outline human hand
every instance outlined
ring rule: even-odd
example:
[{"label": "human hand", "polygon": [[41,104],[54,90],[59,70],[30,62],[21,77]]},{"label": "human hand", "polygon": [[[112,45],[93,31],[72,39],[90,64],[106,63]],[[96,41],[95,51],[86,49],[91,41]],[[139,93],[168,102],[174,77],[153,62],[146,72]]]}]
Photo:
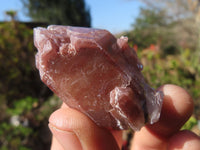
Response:
[{"label": "human hand", "polygon": [[[186,150],[200,150],[200,137],[189,131],[179,131],[181,127],[188,119],[191,115],[193,111],[193,103],[192,99],[188,93],[183,89],[177,86],[173,85],[165,85],[157,89],[163,91],[164,95],[163,107],[160,118],[158,122],[152,125],[147,125],[139,131],[135,133],[131,143],[131,150]],[[103,128],[99,127],[85,115],[78,111],[70,108],[64,104],[63,104],[61,108],[54,112],[50,117],[49,121],[49,125],[50,129],[53,134],[53,138],[51,150],[112,150],[119,150],[122,145],[122,131],[113,131]]]}]

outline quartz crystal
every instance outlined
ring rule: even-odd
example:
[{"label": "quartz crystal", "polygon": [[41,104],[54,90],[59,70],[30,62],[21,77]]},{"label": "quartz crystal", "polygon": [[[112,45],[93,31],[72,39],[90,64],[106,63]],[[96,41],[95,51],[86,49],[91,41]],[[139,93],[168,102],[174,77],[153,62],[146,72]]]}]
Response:
[{"label": "quartz crystal", "polygon": [[135,51],[128,44],[128,38],[123,36],[117,39],[109,32],[105,30],[79,27],[52,25],[47,28],[48,29],[39,27],[34,29],[34,43],[38,51],[36,55],[36,65],[40,73],[41,79],[55,94],[59,96],[61,100],[67,104],[68,106],[78,110],[90,117],[97,125],[111,129],[126,129],[130,128],[134,130],[138,130],[147,123],[153,124],[155,122],[159,120],[162,104],[163,95],[161,92],[157,92],[148,85],[147,84],[141,72],[143,67],[139,60]]}]

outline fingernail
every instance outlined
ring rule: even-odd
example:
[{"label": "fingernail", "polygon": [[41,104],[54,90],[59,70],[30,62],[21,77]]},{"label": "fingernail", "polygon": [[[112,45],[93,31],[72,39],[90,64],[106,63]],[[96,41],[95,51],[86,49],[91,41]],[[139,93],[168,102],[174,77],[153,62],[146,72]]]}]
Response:
[{"label": "fingernail", "polygon": [[62,130],[57,128],[51,124],[49,124],[49,128],[53,135],[62,146],[65,150],[81,150],[82,148],[80,142],[75,133],[71,132],[72,131],[68,131]]}]

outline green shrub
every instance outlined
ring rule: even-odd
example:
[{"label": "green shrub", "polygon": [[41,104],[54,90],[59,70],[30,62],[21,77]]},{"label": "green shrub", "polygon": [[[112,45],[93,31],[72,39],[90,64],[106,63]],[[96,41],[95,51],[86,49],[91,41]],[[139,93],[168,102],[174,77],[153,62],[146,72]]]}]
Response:
[{"label": "green shrub", "polygon": [[138,52],[138,54],[144,67],[143,72],[144,76],[149,84],[155,88],[157,88],[162,85],[165,84],[175,84],[184,88],[188,91],[193,98],[194,99],[195,107],[195,116],[200,116],[200,71],[196,68],[200,66],[192,60],[193,58],[193,51],[189,49],[181,50],[179,54],[173,55],[167,55],[163,58],[161,54],[163,52],[149,50],[147,49],[148,50],[143,50]]},{"label": "green shrub", "polygon": [[197,119],[196,118],[192,116],[192,117],[189,118],[189,119],[184,125],[181,129],[184,130],[191,130],[196,124],[197,126]]},{"label": "green shrub", "polygon": [[0,149],[8,149],[17,150],[21,149],[23,150],[40,149],[44,149],[45,146],[46,148],[45,149],[49,149],[50,145],[51,137],[50,132],[48,128],[48,119],[51,113],[61,105],[61,101],[55,96],[48,98],[44,103],[40,104],[38,99],[29,96],[24,98],[14,101],[12,107],[10,106],[5,112],[7,116],[5,120],[2,122],[0,122],[0,142],[1,144]]},{"label": "green shrub", "polygon": [[13,102],[13,107],[8,108],[7,111],[8,114],[13,116],[16,115],[20,115],[28,113],[35,107],[38,105],[38,99],[30,97],[29,95],[28,97],[27,97],[23,99],[18,100]]},{"label": "green shrub", "polygon": [[12,105],[13,101],[27,96],[38,97],[43,96],[41,92],[45,88],[43,84],[40,80],[39,74],[35,67],[35,56],[36,50],[33,45],[33,30],[27,27],[25,24],[13,21],[11,22],[0,23],[0,95],[5,98],[0,100],[1,101],[5,100],[8,105]]}]

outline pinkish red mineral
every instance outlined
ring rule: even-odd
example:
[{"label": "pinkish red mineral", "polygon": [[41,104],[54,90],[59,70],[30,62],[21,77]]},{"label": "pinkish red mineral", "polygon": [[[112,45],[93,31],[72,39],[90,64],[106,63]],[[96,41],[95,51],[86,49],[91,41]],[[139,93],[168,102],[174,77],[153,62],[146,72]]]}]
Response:
[{"label": "pinkish red mineral", "polygon": [[163,97],[162,93],[154,91],[152,88],[147,85],[141,72],[142,66],[134,50],[128,46],[128,38],[123,36],[117,40],[111,33],[105,30],[77,27],[51,25],[47,29],[38,27],[34,29],[34,43],[38,50],[36,57],[36,65],[39,70],[42,81],[70,107],[74,108],[84,113],[94,121],[97,125],[114,129],[126,129],[131,128],[134,130],[139,130],[144,124],[148,122],[152,124],[158,120],[160,115]]}]

